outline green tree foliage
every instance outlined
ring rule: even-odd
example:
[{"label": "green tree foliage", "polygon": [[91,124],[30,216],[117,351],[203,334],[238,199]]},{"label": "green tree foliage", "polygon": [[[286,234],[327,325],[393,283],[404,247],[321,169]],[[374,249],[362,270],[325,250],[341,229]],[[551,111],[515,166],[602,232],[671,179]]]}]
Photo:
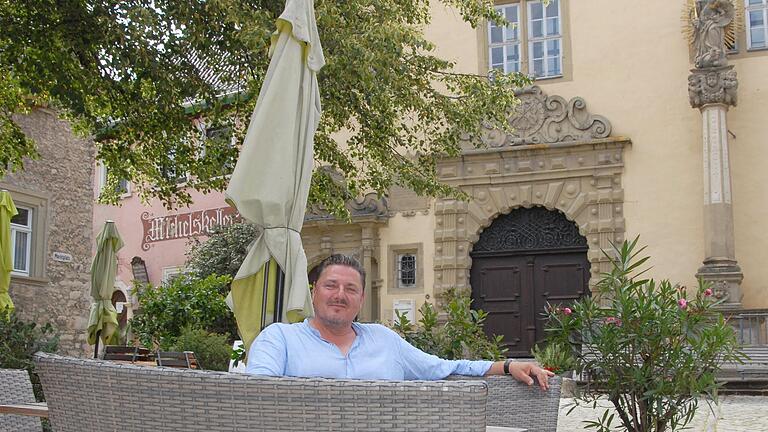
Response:
[{"label": "green tree foliage", "polygon": [[173,346],[184,328],[201,329],[214,333],[227,334],[230,339],[235,340],[236,329],[233,315],[225,303],[225,297],[222,293],[231,280],[230,276],[219,276],[213,275],[203,279],[196,279],[183,276],[177,277],[165,284],[155,287],[150,284],[135,287],[139,303],[139,312],[131,321],[131,329],[143,346],[167,349]]},{"label": "green tree foliage", "polygon": [[214,227],[208,238],[203,242],[196,242],[187,253],[186,267],[189,273],[200,279],[213,275],[228,275],[233,278],[239,269],[247,254],[250,243],[254,241],[259,232],[256,226],[246,223],[236,223],[231,225]]},{"label": "green tree foliage", "polygon": [[227,371],[232,351],[231,342],[227,335],[212,333],[205,330],[188,327],[183,329],[181,333],[174,343],[172,351],[190,351],[194,352],[198,361],[203,369],[223,371]]},{"label": "green tree foliage", "polygon": [[[200,115],[210,127],[229,129],[240,143],[266,71],[270,36],[284,5],[284,0],[127,0],[118,2],[101,0],[12,2],[0,0],[0,91],[45,97],[75,123],[78,130],[99,135],[98,158],[105,162],[113,186],[121,178],[132,180],[143,197],[159,197],[168,205],[183,204],[191,199],[186,189],[179,186],[179,175],[190,173],[188,185],[200,191],[223,190],[228,179],[222,175],[238,156],[228,139],[209,140],[201,145],[201,130],[189,119]],[[319,75],[323,114],[315,140],[315,159],[332,170],[316,170],[309,200],[338,215],[345,214],[344,201],[370,189],[384,194],[394,182],[422,194],[459,193],[436,181],[434,166],[437,157],[459,155],[461,139],[479,145],[482,124],[507,129],[506,115],[515,103],[513,88],[528,82],[524,76],[499,74],[489,77],[455,73],[454,62],[435,56],[435,47],[422,33],[431,20],[429,0],[315,0],[316,16],[327,63]],[[489,19],[501,23],[504,19],[493,10],[493,0],[442,0],[474,27]],[[0,147],[11,149],[10,166],[19,166],[19,156],[34,154],[34,148],[18,135],[18,128],[0,136]],[[9,125],[9,114],[20,107],[16,97],[1,96],[0,125]],[[349,136],[344,150],[331,138],[340,131]],[[103,200],[114,202],[118,198],[114,187],[107,187]],[[343,173],[343,186],[334,181],[331,172]]]},{"label": "green tree foliage", "polygon": [[[700,397],[716,399],[718,386],[715,376],[722,362],[743,359],[733,329],[713,307],[716,303],[709,287],[703,283],[690,295],[684,287],[674,286],[667,280],[658,283],[651,279],[641,279],[639,269],[649,258],[640,256],[642,249],[636,250],[638,238],[617,248],[612,271],[603,275],[592,298],[583,298],[567,308],[550,308],[548,312],[548,341],[559,346],[570,346],[577,370],[588,376],[588,384],[580,399],[595,406],[600,398],[609,399],[616,411],[615,415],[606,410],[597,420],[586,422],[585,426],[602,432],[621,430],[636,432],[658,432],[682,429],[693,417]],[[618,417],[617,425],[612,423]]]},{"label": "green tree foliage", "polygon": [[472,301],[468,292],[453,288],[446,291],[440,298],[440,307],[447,312],[447,321],[441,325],[438,321],[438,314],[434,306],[427,301],[420,307],[419,312],[421,316],[417,324],[413,323],[404,315],[397,313],[397,320],[392,326],[406,341],[425,352],[447,359],[477,359],[498,360],[503,358],[506,349],[501,347],[503,336],[496,336],[489,338],[484,332],[483,328],[487,313],[481,310],[474,310],[470,308]]}]

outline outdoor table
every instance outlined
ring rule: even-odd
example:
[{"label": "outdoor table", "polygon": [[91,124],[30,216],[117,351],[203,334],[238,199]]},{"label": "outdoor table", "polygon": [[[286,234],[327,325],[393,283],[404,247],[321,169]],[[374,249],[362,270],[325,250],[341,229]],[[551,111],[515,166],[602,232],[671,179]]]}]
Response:
[{"label": "outdoor table", "polygon": [[0,405],[0,414],[9,414],[41,417],[48,418],[48,408],[46,402],[40,402],[38,403],[10,404],[4,405]]}]

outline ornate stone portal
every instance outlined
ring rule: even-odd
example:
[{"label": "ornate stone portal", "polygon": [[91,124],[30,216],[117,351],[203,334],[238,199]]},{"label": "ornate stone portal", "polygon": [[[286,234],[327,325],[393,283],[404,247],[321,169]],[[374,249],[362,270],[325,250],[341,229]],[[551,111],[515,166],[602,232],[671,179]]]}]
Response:
[{"label": "ornate stone portal", "polygon": [[731,183],[726,116],[729,106],[736,106],[738,82],[735,71],[727,64],[726,51],[726,39],[729,28],[733,28],[735,6],[729,0],[696,0],[690,15],[691,42],[694,50],[694,68],[688,78],[689,100],[692,107],[701,110],[703,125],[704,216],[705,259],[696,276],[713,283],[717,296],[727,298],[721,307],[729,309],[740,309],[742,296],[740,285],[743,278],[743,274],[735,258]]},{"label": "ornate stone portal", "polygon": [[386,225],[390,216],[387,200],[370,194],[357,200],[348,201],[347,206],[351,216],[351,223],[338,220],[322,209],[314,208],[308,210],[302,230],[302,237],[308,261],[308,271],[333,253],[342,253],[356,257],[362,263],[367,275],[365,288],[367,300],[361,312],[361,317],[365,322],[378,320],[380,279],[379,266],[379,229]]},{"label": "ornate stone portal", "polygon": [[519,93],[521,103],[509,121],[517,128],[514,134],[507,135],[500,131],[487,130],[484,136],[488,149],[468,150],[459,158],[445,159],[438,164],[438,174],[441,181],[461,189],[469,195],[470,200],[439,199],[435,205],[435,294],[452,287],[469,288],[470,253],[483,229],[489,226],[500,215],[519,207],[541,206],[551,210],[557,209],[577,225],[580,233],[587,238],[593,283],[601,272],[609,270],[609,263],[603,252],[611,250],[611,243],[624,241],[623,193],[621,177],[623,172],[623,149],[631,142],[625,137],[610,137],[611,126],[606,118],[588,113],[583,98],[574,98],[568,101],[558,96],[549,96],[536,86]]}]

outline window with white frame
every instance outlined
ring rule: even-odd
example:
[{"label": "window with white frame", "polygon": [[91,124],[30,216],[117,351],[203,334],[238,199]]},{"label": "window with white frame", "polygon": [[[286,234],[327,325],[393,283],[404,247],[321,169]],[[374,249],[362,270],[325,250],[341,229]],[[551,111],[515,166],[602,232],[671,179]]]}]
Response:
[{"label": "window with white frame", "polygon": [[768,25],[765,24],[768,22],[768,0],[745,0],[745,13],[747,45],[748,49],[763,49],[768,48]]},{"label": "window with white frame", "polygon": [[29,276],[31,267],[31,258],[33,227],[33,209],[17,206],[18,214],[11,218],[10,224],[11,232],[12,270],[12,274]]},{"label": "window with white frame", "polygon": [[548,4],[542,1],[532,1],[521,0],[518,2],[495,7],[510,23],[502,28],[490,22],[488,30],[489,54],[489,67],[506,73],[524,72],[536,78],[549,78],[563,76],[562,64],[563,44],[561,0],[550,0]]},{"label": "window with white frame", "polygon": [[412,288],[416,286],[416,264],[417,259],[415,254],[406,253],[404,254],[398,254],[396,263],[397,267],[397,284],[399,288]]},{"label": "window with white frame", "polygon": [[[130,185],[127,179],[120,179],[116,187],[121,196],[126,196],[130,194]],[[107,185],[108,177],[108,170],[107,166],[101,163],[100,178],[100,191],[104,189]]]}]

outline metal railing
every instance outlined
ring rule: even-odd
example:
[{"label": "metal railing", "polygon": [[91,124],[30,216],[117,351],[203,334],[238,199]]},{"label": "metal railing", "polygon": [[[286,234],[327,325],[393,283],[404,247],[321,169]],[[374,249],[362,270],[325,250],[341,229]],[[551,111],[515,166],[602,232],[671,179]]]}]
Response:
[{"label": "metal railing", "polygon": [[746,346],[768,347],[768,309],[758,309],[754,310],[743,310],[725,315],[735,330],[738,339],[742,346]]}]

